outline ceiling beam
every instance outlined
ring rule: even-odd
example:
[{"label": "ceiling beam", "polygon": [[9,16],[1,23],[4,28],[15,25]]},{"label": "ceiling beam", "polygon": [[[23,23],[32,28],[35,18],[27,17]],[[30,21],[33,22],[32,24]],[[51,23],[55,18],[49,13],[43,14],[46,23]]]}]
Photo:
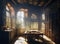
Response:
[{"label": "ceiling beam", "polygon": [[41,0],[12,0],[12,1],[15,5],[18,4],[16,5],[20,4],[24,3],[22,4],[26,3],[31,4],[35,6],[38,6],[43,7],[41,6],[45,7],[53,0],[45,0],[47,1]]},{"label": "ceiling beam", "polygon": [[15,0],[12,0],[12,1],[16,6],[16,4]]},{"label": "ceiling beam", "polygon": [[44,7],[48,6],[52,1],[53,0],[50,0],[46,3],[45,3]]}]

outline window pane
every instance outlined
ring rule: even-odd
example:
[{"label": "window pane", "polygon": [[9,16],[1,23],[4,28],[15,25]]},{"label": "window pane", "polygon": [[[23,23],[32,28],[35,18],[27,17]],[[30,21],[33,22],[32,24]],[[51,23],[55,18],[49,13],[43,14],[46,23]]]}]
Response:
[{"label": "window pane", "polygon": [[17,14],[17,25],[24,28],[24,11],[18,11]]},{"label": "window pane", "polygon": [[11,28],[11,22],[10,13],[6,11],[6,27]]},{"label": "window pane", "polygon": [[31,22],[31,29],[34,30],[38,30],[38,22]]},{"label": "window pane", "polygon": [[9,11],[9,9],[6,5],[6,10]]},{"label": "window pane", "polygon": [[42,14],[42,20],[45,20],[45,14]]},{"label": "window pane", "polygon": [[45,23],[43,21],[41,24],[41,32],[43,32],[44,34],[45,30]]}]

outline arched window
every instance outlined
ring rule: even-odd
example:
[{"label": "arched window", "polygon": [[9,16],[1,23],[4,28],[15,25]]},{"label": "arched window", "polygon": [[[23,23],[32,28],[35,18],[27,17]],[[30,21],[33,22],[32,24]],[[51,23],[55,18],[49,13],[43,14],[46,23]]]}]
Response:
[{"label": "arched window", "polygon": [[14,8],[8,3],[6,6],[6,24],[5,25],[7,29],[10,29],[15,28],[15,15]]},{"label": "arched window", "polygon": [[28,16],[28,10],[26,9],[21,8],[17,13],[17,22],[16,23],[18,27],[25,28],[25,18],[29,17]]},{"label": "arched window", "polygon": [[26,19],[28,18],[28,9],[21,8],[21,10],[20,8],[16,15],[16,28],[18,29],[18,33],[23,33],[27,30],[29,26],[28,27],[28,23]]},{"label": "arched window", "polygon": [[18,11],[17,14],[17,25],[21,26],[19,27],[24,27],[24,11]]},{"label": "arched window", "polygon": [[11,28],[11,20],[10,15],[10,11],[7,5],[6,7],[6,27]]},{"label": "arched window", "polygon": [[39,30],[43,33],[45,33],[45,14],[42,14],[42,19],[41,26],[41,30]]}]

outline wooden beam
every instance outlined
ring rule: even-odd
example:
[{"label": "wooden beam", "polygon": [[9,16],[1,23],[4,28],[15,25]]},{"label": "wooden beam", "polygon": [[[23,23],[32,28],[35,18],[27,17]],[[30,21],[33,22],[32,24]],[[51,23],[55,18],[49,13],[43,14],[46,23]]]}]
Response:
[{"label": "wooden beam", "polygon": [[52,0],[49,0],[44,6],[46,7]]},{"label": "wooden beam", "polygon": [[37,5],[38,4],[38,0],[34,0],[33,3],[33,5]]},{"label": "wooden beam", "polygon": [[22,2],[20,1],[22,0],[17,0],[18,3]]},{"label": "wooden beam", "polygon": [[39,6],[43,6],[44,4],[44,2],[42,1],[37,5]]},{"label": "wooden beam", "polygon": [[37,5],[38,3],[39,2],[35,1],[34,0],[33,5]]},{"label": "wooden beam", "polygon": [[27,0],[23,0],[25,4],[27,1]]},{"label": "wooden beam", "polygon": [[33,4],[33,0],[29,0],[29,4]]},{"label": "wooden beam", "polygon": [[15,0],[12,0],[13,3],[16,4]]}]

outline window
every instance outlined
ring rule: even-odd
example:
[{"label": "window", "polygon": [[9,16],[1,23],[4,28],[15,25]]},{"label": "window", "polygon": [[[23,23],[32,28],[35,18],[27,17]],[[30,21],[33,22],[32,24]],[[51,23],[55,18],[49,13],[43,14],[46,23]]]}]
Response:
[{"label": "window", "polygon": [[8,30],[9,29],[15,29],[15,12],[13,7],[8,3],[6,6],[6,24],[5,24]]},{"label": "window", "polygon": [[17,13],[17,19],[16,23],[17,25],[16,24],[17,29],[21,30],[21,29],[26,31],[30,29],[30,25],[31,25],[29,20],[27,19],[29,19],[28,16],[28,9],[21,8]]},{"label": "window", "polygon": [[19,27],[24,27],[24,11],[18,11],[17,14],[17,25],[21,26]]},{"label": "window", "polygon": [[8,11],[10,11],[7,5],[6,8],[6,27],[11,28],[11,23],[10,12]]},{"label": "window", "polygon": [[38,22],[31,22],[31,29],[34,30],[38,30]]},{"label": "window", "polygon": [[42,20],[45,20],[45,14],[42,14]]},{"label": "window", "polygon": [[45,30],[45,23],[43,21],[41,24],[41,32],[43,32],[44,34]]},{"label": "window", "polygon": [[31,19],[37,19],[37,16],[34,14],[32,14]]}]

